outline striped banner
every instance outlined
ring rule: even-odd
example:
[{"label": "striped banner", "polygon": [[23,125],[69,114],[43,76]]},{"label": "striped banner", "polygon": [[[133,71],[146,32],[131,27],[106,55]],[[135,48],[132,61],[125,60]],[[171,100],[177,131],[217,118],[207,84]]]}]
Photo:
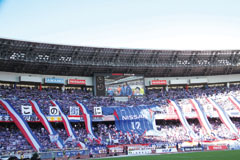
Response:
[{"label": "striped banner", "polygon": [[232,96],[231,96],[227,98],[231,101],[231,102],[239,111],[240,113],[240,102],[237,100],[238,99]]},{"label": "striped banner", "polygon": [[39,152],[42,147],[40,143],[35,136],[36,135],[33,135],[32,131],[29,126],[20,114],[18,114],[16,110],[12,107],[10,103],[4,100],[0,99],[0,103],[3,107],[8,113],[21,132],[29,143],[34,149],[35,150]]},{"label": "striped banner", "polygon": [[206,98],[209,103],[215,108],[219,116],[219,117],[223,123],[231,132],[232,133],[238,137],[239,137],[238,130],[234,124],[232,122],[228,115],[223,108],[218,105],[214,100],[210,98]]},{"label": "striped banner", "polygon": [[96,137],[93,132],[92,127],[92,116],[88,109],[80,102],[79,101],[75,101],[75,102],[79,107],[81,112],[82,112],[86,128],[87,133],[91,135],[95,141],[99,144],[101,144],[101,139]]},{"label": "striped banner", "polygon": [[171,104],[175,109],[175,111],[178,117],[184,128],[187,132],[191,138],[191,139],[196,140],[198,137],[197,136],[190,126],[180,106],[173,100],[168,100],[169,104]]},{"label": "striped banner", "polygon": [[194,99],[189,99],[190,104],[191,103],[195,110],[197,114],[198,118],[199,121],[201,125],[205,130],[208,134],[215,138],[217,138],[215,134],[214,135],[212,127],[208,120],[206,113],[205,113],[203,108],[199,102]]},{"label": "striped banner", "polygon": [[[69,137],[72,137],[73,142],[74,141],[78,140],[77,139],[75,132],[74,132],[70,123],[67,116],[64,114],[59,104],[55,101],[51,101],[53,100],[50,101],[52,105],[58,107],[59,110],[61,115],[62,120],[64,124],[65,130],[66,130]],[[79,141],[77,141],[77,144],[81,149],[86,148],[85,144]]]},{"label": "striped banner", "polygon": [[[29,102],[32,106],[33,110],[38,118],[39,118],[41,122],[47,131],[48,131],[50,137],[50,135],[52,136],[57,135],[57,133],[49,122],[45,115],[44,115],[36,101],[30,100],[29,101]],[[58,138],[57,138],[55,143],[57,146],[57,147],[61,149],[65,147],[64,146],[62,139],[58,136]]]}]

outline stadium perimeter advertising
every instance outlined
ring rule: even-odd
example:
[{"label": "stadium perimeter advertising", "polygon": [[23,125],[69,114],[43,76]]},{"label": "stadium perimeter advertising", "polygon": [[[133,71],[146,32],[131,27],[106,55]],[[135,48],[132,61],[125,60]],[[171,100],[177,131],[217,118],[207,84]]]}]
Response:
[{"label": "stadium perimeter advertising", "polygon": [[140,75],[131,74],[119,73],[113,73],[111,74],[96,74],[94,77],[95,82],[96,86],[95,91],[96,89],[95,95],[100,96],[123,96],[127,97],[132,96],[141,96],[145,94],[144,91],[145,90],[144,83],[144,76]]}]

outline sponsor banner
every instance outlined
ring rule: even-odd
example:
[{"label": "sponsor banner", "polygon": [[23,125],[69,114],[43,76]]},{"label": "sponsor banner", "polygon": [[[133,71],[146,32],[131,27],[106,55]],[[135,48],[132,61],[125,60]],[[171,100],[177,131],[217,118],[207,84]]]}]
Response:
[{"label": "sponsor banner", "polygon": [[107,153],[107,149],[106,146],[91,146],[93,147],[89,147],[89,150],[90,154],[100,154]]},{"label": "sponsor banner", "polygon": [[133,147],[146,147],[150,145],[148,144],[122,144],[118,145],[110,145],[106,146],[109,148],[114,147],[124,146]]},{"label": "sponsor banner", "polygon": [[156,153],[171,153],[178,152],[176,148],[169,148],[165,149],[156,149]]},{"label": "sponsor banner", "polygon": [[86,80],[76,79],[68,79],[68,84],[81,85],[86,85]]},{"label": "sponsor banner", "polygon": [[64,84],[64,79],[62,78],[45,78],[45,83],[58,84]]},{"label": "sponsor banner", "polygon": [[41,83],[42,82],[42,78],[40,77],[26,76],[20,76],[20,81],[27,82],[32,82]]},{"label": "sponsor banner", "polygon": [[[88,155],[88,151],[84,150],[72,150],[68,151],[65,151],[65,153],[61,152],[50,152],[53,153],[57,158],[64,157],[64,155],[68,156],[69,157],[80,155]],[[49,157],[50,160],[52,157]],[[51,153],[50,155],[52,155]]]},{"label": "sponsor banner", "polygon": [[210,150],[227,150],[229,148],[225,145],[221,145],[223,146],[208,146],[207,149]]},{"label": "sponsor banner", "polygon": [[151,83],[151,85],[167,85],[167,81],[165,80],[152,80]]},{"label": "sponsor banner", "polygon": [[75,106],[70,106],[70,115],[79,115],[79,107]]},{"label": "sponsor banner", "polygon": [[186,152],[191,151],[202,151],[205,149],[202,147],[182,147],[181,150]]},{"label": "sponsor banner", "polygon": [[49,115],[59,115],[59,108],[58,108],[54,106],[50,106],[49,109]]},{"label": "sponsor banner", "polygon": [[125,146],[115,146],[111,147],[107,147],[109,148],[109,152],[112,153],[123,153],[123,147]]},{"label": "sponsor banner", "polygon": [[24,106],[22,105],[21,107],[22,115],[32,115],[32,106]]},{"label": "sponsor banner", "polygon": [[67,151],[66,150],[65,155],[69,157],[80,155],[86,155],[86,151],[84,150],[80,150],[78,151]]},{"label": "sponsor banner", "polygon": [[240,150],[240,146],[233,146],[229,149],[234,150]]},{"label": "sponsor banner", "polygon": [[129,147],[128,150],[128,155],[139,155],[152,154],[153,153],[153,149],[149,147]]}]

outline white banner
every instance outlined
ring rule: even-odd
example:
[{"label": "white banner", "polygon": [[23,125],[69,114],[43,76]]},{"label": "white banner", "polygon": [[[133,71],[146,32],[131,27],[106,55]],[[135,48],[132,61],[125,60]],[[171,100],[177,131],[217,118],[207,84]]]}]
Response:
[{"label": "white banner", "polygon": [[54,106],[50,106],[49,109],[49,115],[59,115],[59,109],[58,108]]},{"label": "white banner", "polygon": [[32,115],[32,106],[24,106],[22,105],[21,107],[22,115]]},{"label": "white banner", "polygon": [[139,155],[152,154],[152,149],[146,148],[137,148],[139,149],[135,148],[137,149],[128,149],[128,155]]},{"label": "white banner", "polygon": [[94,115],[102,115],[102,108],[100,107],[94,107]]},{"label": "white banner", "polygon": [[165,149],[156,149],[156,153],[169,153],[172,152],[170,153],[174,152],[178,152],[176,148],[167,148]]},{"label": "white banner", "polygon": [[79,107],[75,106],[70,106],[70,115],[79,115]]}]

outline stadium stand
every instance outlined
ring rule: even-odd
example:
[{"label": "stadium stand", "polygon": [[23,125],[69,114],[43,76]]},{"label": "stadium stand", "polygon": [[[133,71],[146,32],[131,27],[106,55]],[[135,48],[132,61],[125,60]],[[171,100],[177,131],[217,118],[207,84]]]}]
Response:
[{"label": "stadium stand", "polygon": [[[68,46],[37,43],[12,40],[0,39],[0,70],[0,97],[1,101],[0,110],[0,154],[16,154],[20,152],[28,153],[37,150],[44,157],[48,157],[49,151],[60,157],[65,154],[82,155],[90,157],[97,155],[104,156],[118,154],[130,154],[134,146],[144,147],[147,153],[147,147],[151,148],[150,153],[165,152],[161,149],[173,149],[169,152],[184,151],[185,145],[191,143],[190,149],[199,149],[207,150],[209,146],[214,145],[226,146],[229,150],[233,144],[236,149],[239,145],[240,113],[238,109],[240,88],[238,75],[239,71],[239,51],[190,51],[136,50],[103,48]],[[143,92],[139,87],[131,88],[131,94],[122,99],[114,97],[114,94],[106,94],[106,96],[96,96],[94,89],[101,89],[95,81],[95,74],[103,73],[107,75],[111,73],[126,73],[126,75],[143,74],[145,87]],[[37,117],[36,112],[32,110],[29,100],[35,100],[49,123],[43,123],[44,120]],[[213,83],[208,82],[209,75],[232,76],[231,82],[226,77],[220,82],[216,76],[212,78]],[[21,129],[21,125],[18,116],[29,126],[29,132],[25,134]],[[35,136],[41,145],[39,150],[34,147],[38,144],[32,143],[31,134]],[[12,106],[15,112],[10,109],[7,111],[6,103]],[[159,81],[160,85],[152,85],[152,80]],[[101,114],[96,114],[96,107],[101,108]],[[46,83],[47,77],[52,81],[61,83]],[[45,125],[49,125],[52,130],[48,131]],[[75,80],[74,84],[69,84],[70,79]],[[113,91],[108,88],[105,92],[112,93]],[[30,76],[35,81],[27,81]],[[178,108],[169,103],[173,101]],[[63,143],[62,148],[56,143]],[[119,61],[120,66],[115,65]],[[219,67],[212,67],[213,64]],[[189,76],[184,78],[179,76]],[[197,78],[193,76],[203,76]],[[81,83],[77,81],[81,79]]]}]

